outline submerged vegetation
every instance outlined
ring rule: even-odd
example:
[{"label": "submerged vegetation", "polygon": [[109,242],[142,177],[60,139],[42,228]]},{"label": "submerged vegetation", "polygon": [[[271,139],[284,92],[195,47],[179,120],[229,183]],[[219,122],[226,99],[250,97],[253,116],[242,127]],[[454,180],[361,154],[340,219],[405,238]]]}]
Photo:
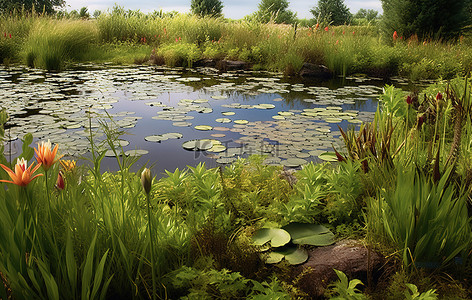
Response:
[{"label": "submerged vegetation", "polygon": [[443,42],[418,38],[413,36],[406,40],[401,36],[392,37],[393,31],[386,37],[381,35],[377,26],[332,26],[326,23],[314,24],[309,27],[270,23],[261,23],[256,19],[233,21],[221,18],[199,17],[194,15],[157,13],[145,14],[138,11],[128,11],[116,6],[110,11],[101,13],[95,19],[79,19],[23,13],[0,16],[0,60],[7,64],[16,62],[50,70],[65,69],[68,64],[87,61],[123,63],[146,62],[152,55],[154,63],[163,63],[173,66],[190,66],[202,59],[217,59],[241,60],[251,64],[252,68],[282,71],[288,74],[296,74],[304,63],[322,64],[338,75],[361,73],[382,77],[399,75],[413,79],[451,78],[459,74],[465,75],[472,67],[472,56],[468,37],[463,37],[457,42]]},{"label": "submerged vegetation", "polygon": [[[79,166],[60,157],[61,145],[41,142],[33,151],[31,134],[24,136],[22,152],[17,161],[10,163],[1,155],[2,170],[0,176],[5,185],[0,191],[0,270],[4,284],[0,290],[1,297],[62,299],[91,298],[234,298],[240,297],[252,299],[310,297],[296,279],[290,277],[290,265],[304,262],[307,257],[303,249],[330,244],[332,239],[359,238],[388,258],[380,279],[364,282],[367,289],[363,290],[360,280],[348,280],[345,274],[336,270],[339,281],[326,291],[326,296],[383,299],[436,299],[440,294],[463,299],[469,298],[472,242],[472,229],[469,209],[472,190],[471,151],[472,118],[471,85],[467,78],[458,78],[448,82],[440,82],[417,94],[407,95],[399,89],[387,85],[374,121],[361,126],[360,130],[342,130],[346,151],[335,151],[338,162],[307,165],[293,175],[287,175],[280,167],[264,165],[260,156],[241,159],[226,168],[207,169],[203,164],[183,170],[167,171],[163,178],[154,180],[148,168],[132,173],[136,158],[117,155],[118,173],[102,172],[100,166],[106,150],[95,144],[94,135],[90,135],[90,164]],[[103,124],[109,146],[116,152],[123,151],[114,143],[120,134]],[[433,271],[427,279],[420,280],[423,268]],[[290,242],[299,246],[290,251],[280,247]],[[312,231],[309,238],[300,236],[297,230]],[[265,243],[270,239],[273,252],[266,254]],[[0,120],[4,125],[8,117],[3,110]],[[264,262],[271,262],[286,261],[272,266]]]}]

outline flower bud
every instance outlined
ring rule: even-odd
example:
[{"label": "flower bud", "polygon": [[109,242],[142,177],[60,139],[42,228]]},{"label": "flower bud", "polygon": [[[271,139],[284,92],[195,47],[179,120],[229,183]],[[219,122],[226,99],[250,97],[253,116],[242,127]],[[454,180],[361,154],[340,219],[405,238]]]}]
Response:
[{"label": "flower bud", "polygon": [[406,99],[406,101],[408,105],[412,104],[413,101],[411,96],[409,94]]},{"label": "flower bud", "polygon": [[443,99],[443,97],[441,93],[439,91],[436,96],[436,100],[438,100],[438,101]]},{"label": "flower bud", "polygon": [[59,171],[57,181],[55,187],[60,190],[64,190],[65,188],[65,182],[64,180],[62,171]]},{"label": "flower bud", "polygon": [[141,178],[141,182],[143,187],[146,194],[149,194],[151,190],[152,184],[152,178],[150,169],[146,168],[142,171]]}]

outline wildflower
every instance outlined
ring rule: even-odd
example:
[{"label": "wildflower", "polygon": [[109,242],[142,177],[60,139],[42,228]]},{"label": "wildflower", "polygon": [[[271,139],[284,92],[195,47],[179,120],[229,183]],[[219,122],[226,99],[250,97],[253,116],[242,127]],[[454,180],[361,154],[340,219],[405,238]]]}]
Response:
[{"label": "wildflower", "polygon": [[315,27],[315,30],[319,28],[319,23],[317,23]]},{"label": "wildflower", "polygon": [[141,182],[145,192],[148,196],[151,190],[152,182],[152,178],[150,169],[146,168],[142,171],[141,176]]},{"label": "wildflower", "polygon": [[411,97],[409,94],[406,99],[406,101],[408,105],[412,104],[412,102],[413,102]]},{"label": "wildflower", "polygon": [[355,31],[353,31],[352,34],[355,35]]},{"label": "wildflower", "polygon": [[340,44],[339,43],[339,40],[337,40],[335,44],[336,45]]},{"label": "wildflower", "polygon": [[9,35],[10,40],[12,37],[11,32]]},{"label": "wildflower", "polygon": [[60,160],[60,163],[64,171],[69,172],[73,171],[75,169],[76,165],[76,161],[72,160]]},{"label": "wildflower", "polygon": [[17,164],[15,166],[15,172],[1,163],[0,165],[8,174],[13,181],[4,180],[0,180],[0,182],[12,183],[23,187],[27,186],[33,179],[39,176],[41,176],[44,174],[38,174],[32,177],[31,177],[37,170],[41,165],[40,163],[32,169],[34,162],[27,168],[27,161],[23,158],[17,160]]},{"label": "wildflower", "polygon": [[65,180],[64,182],[63,172],[61,171],[59,171],[58,176],[55,187],[60,190],[64,190],[65,188]]},{"label": "wildflower", "polygon": [[393,36],[393,41],[396,41],[398,37],[397,31],[394,31]]},{"label": "wildflower", "polygon": [[443,99],[443,97],[441,93],[439,91],[436,96],[436,100],[438,101]]},{"label": "wildflower", "polygon": [[175,40],[176,43],[179,41],[177,37]]},{"label": "wildflower", "polygon": [[42,164],[43,169],[46,171],[55,163],[61,158],[59,157],[56,158],[58,147],[57,143],[54,148],[51,150],[51,143],[49,140],[46,142],[42,141],[40,145],[38,142],[38,149],[35,148],[34,150],[36,154],[36,159],[39,164]]},{"label": "wildflower", "polygon": [[344,35],[345,34],[345,30],[343,30],[342,34]]},{"label": "wildflower", "polygon": [[329,31],[329,27],[327,25],[324,30],[327,32]]}]

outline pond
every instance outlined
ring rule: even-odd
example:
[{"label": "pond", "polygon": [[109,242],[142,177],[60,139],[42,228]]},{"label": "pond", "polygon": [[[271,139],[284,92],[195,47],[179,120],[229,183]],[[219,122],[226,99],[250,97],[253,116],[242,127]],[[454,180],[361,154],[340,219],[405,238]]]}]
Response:
[{"label": "pond", "polygon": [[[57,73],[49,73],[39,70],[22,67],[0,68],[0,106],[6,108],[10,118],[7,124],[5,153],[11,160],[21,152],[21,144],[18,139],[27,133],[32,133],[36,141],[49,139],[54,143],[58,143],[61,154],[73,159],[90,156],[90,126],[97,145],[105,138],[103,122],[110,128],[126,132],[117,143],[121,145],[126,155],[142,155],[135,168],[148,163],[153,165],[154,174],[204,162],[210,167],[230,163],[240,157],[256,154],[267,155],[265,163],[296,167],[311,161],[319,161],[325,151],[332,151],[332,145],[342,148],[338,126],[345,128],[372,120],[378,104],[377,99],[384,84],[380,79],[368,78],[350,78],[321,81],[284,78],[281,74],[265,72],[234,72],[220,73],[212,69],[187,70],[148,66],[95,66],[83,65],[75,69]],[[108,151],[103,163],[103,170],[117,170],[116,160],[112,151]]]}]

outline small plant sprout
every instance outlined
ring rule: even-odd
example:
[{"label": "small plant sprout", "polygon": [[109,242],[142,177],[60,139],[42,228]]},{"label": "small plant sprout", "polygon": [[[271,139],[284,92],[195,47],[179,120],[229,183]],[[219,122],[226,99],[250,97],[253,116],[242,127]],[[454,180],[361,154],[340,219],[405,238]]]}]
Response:
[{"label": "small plant sprout", "polygon": [[141,172],[141,182],[144,190],[146,194],[147,201],[148,223],[149,236],[150,240],[151,250],[151,259],[152,281],[152,299],[156,299],[156,285],[155,270],[154,251],[154,247],[152,229],[150,202],[150,193],[152,186],[152,177],[150,169],[146,168]]}]

